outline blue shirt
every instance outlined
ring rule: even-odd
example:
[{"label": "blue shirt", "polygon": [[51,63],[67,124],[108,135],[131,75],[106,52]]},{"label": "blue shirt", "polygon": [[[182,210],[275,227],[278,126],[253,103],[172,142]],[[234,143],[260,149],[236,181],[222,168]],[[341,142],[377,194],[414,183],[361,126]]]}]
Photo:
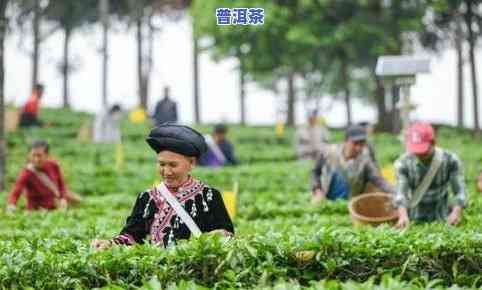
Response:
[{"label": "blue shirt", "polygon": [[339,171],[335,171],[333,174],[328,193],[327,194],[327,198],[330,200],[335,200],[339,198],[346,199],[349,197],[351,192],[350,187],[344,176]]}]

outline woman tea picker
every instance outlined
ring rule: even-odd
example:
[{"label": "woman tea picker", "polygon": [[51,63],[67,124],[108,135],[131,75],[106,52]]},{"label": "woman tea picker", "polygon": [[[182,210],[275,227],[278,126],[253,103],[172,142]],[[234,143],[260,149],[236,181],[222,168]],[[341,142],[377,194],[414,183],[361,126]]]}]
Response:
[{"label": "woman tea picker", "polygon": [[186,126],[171,124],[167,123],[152,129],[146,141],[152,149],[156,152],[161,176],[164,180],[160,185],[139,194],[136,201],[131,214],[128,218],[124,227],[118,236],[110,240],[92,240],[92,247],[96,249],[105,249],[114,244],[123,245],[132,245],[136,243],[143,243],[148,235],[153,243],[166,247],[173,244],[177,239],[188,239],[192,235],[209,232],[219,233],[229,236],[234,234],[233,226],[219,192],[193,177],[190,173],[200,155],[208,149],[202,134]]},{"label": "woman tea picker", "polygon": [[76,194],[68,190],[64,179],[62,170],[58,162],[50,157],[49,152],[49,143],[43,140],[34,140],[31,145],[28,156],[28,162],[21,170],[14,187],[7,199],[7,211],[12,211],[16,210],[18,201],[22,193],[25,192],[26,206],[27,210],[53,209],[58,208],[65,208],[69,205],[74,205],[81,202],[81,198]]}]

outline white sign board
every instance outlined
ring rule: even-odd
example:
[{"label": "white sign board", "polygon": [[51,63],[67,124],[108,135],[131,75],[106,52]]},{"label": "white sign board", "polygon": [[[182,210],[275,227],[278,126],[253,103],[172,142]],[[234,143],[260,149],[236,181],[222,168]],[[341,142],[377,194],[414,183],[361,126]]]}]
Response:
[{"label": "white sign board", "polygon": [[430,61],[428,58],[424,58],[409,56],[382,56],[378,58],[375,72],[378,76],[391,77],[401,77],[414,76],[420,73],[430,73]]}]

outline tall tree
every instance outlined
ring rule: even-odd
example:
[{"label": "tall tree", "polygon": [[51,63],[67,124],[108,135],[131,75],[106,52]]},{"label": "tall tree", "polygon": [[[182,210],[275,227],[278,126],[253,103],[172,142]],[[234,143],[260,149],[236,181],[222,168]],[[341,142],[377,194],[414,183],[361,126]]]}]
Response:
[{"label": "tall tree", "polygon": [[70,41],[73,34],[77,29],[87,24],[95,22],[97,19],[97,0],[72,1],[56,0],[50,0],[44,12],[47,19],[56,23],[64,32],[63,51],[63,56],[61,66],[61,71],[63,78],[63,107],[70,107],[69,86],[69,78],[72,67],[70,63]]},{"label": "tall tree", "polygon": [[351,95],[350,88],[349,83],[350,85],[349,74],[349,70],[348,65],[345,60],[341,65],[342,65],[341,72],[342,70],[342,80],[345,85],[344,86],[344,93],[346,109],[347,117],[347,126],[350,126],[352,123],[352,116],[351,99]]},{"label": "tall tree", "polygon": [[455,31],[455,35],[454,40],[457,57],[457,65],[456,63],[457,71],[457,126],[460,128],[464,128],[464,108],[465,104],[464,99],[464,60],[463,53],[464,49],[463,44],[463,39],[464,39],[461,20],[460,21],[460,17],[457,17],[455,25],[456,26]]},{"label": "tall tree", "polygon": [[63,26],[64,30],[63,53],[63,59],[61,68],[62,72],[63,80],[63,108],[70,108],[70,91],[69,87],[70,69],[70,39],[72,34],[72,30],[70,26]]},{"label": "tall tree", "polygon": [[108,71],[109,49],[109,38],[108,40],[109,32],[109,0],[99,0],[99,15],[101,20],[102,26],[102,103],[105,109],[108,103]]},{"label": "tall tree", "polygon": [[196,23],[194,18],[192,18],[192,32],[193,50],[192,48],[193,58],[193,95],[194,115],[194,119],[196,125],[201,123],[200,109],[200,105],[199,72],[199,53],[200,55],[199,46],[199,40],[195,33],[195,29]]},{"label": "tall tree", "polygon": [[[193,84],[194,106],[194,119],[196,124],[201,124],[201,115],[200,100],[199,77],[199,40],[195,35],[193,30]],[[193,29],[194,31],[194,26]]]},{"label": "tall tree", "polygon": [[420,38],[421,42],[425,47],[437,52],[446,50],[447,45],[454,46],[456,53],[456,81],[457,87],[456,92],[457,96],[456,101],[457,108],[456,113],[457,124],[459,128],[464,128],[464,52],[464,42],[467,37],[463,27],[463,17],[462,0],[444,0],[440,1],[432,1],[428,7],[430,16],[423,30],[420,34]]},{"label": "tall tree", "polygon": [[3,191],[5,188],[6,164],[7,154],[7,149],[5,135],[5,111],[4,88],[5,77],[4,54],[4,45],[6,33],[8,25],[8,21],[6,15],[6,11],[9,0],[0,0],[0,191]]},{"label": "tall tree", "polygon": [[39,81],[38,81],[40,53],[40,24],[41,12],[40,1],[34,1],[34,15],[32,24],[33,36],[33,54],[32,61],[33,59],[32,72],[32,90]]},{"label": "tall tree", "polygon": [[149,55],[150,50],[145,49],[150,45],[146,45],[146,39],[144,31],[149,24],[148,31],[150,40],[154,38],[153,34],[154,30],[150,24],[154,15],[154,13],[150,3],[144,1],[128,0],[128,7],[130,7],[131,16],[135,24],[136,33],[137,55],[137,75],[139,99],[139,105],[143,108],[147,110],[148,106],[148,102],[149,84],[153,61],[152,55]]},{"label": "tall tree", "polygon": [[478,0],[440,0],[438,1],[430,1],[430,7],[434,12],[433,20],[428,26],[423,35],[422,42],[436,48],[438,43],[444,43],[443,39],[448,35],[450,39],[454,41],[454,45],[457,53],[457,70],[456,74],[457,82],[457,104],[458,108],[457,113],[457,122],[459,127],[463,127],[464,113],[464,91],[463,87],[464,79],[463,69],[464,65],[463,50],[465,41],[468,45],[468,52],[471,76],[473,119],[474,128],[476,132],[480,132],[479,109],[478,83],[475,51],[478,40],[482,35],[482,14],[481,7],[482,1]]},{"label": "tall tree", "polygon": [[[473,105],[473,116],[474,128],[475,132],[480,133],[479,116],[479,109],[478,86],[475,50],[477,39],[480,34],[480,25],[479,27],[480,19],[480,1],[474,0],[463,0],[466,7],[466,11],[464,17],[465,22],[468,35],[469,52],[469,56],[471,76],[472,91]],[[479,31],[473,31],[477,28]]]},{"label": "tall tree", "polygon": [[159,16],[167,16],[176,19],[188,7],[191,1],[183,0],[111,0],[111,13],[115,14],[122,19],[125,19],[130,25],[135,27],[135,36],[137,47],[136,53],[137,67],[137,76],[139,100],[139,105],[145,109],[148,107],[150,77],[154,62],[153,53],[153,46],[155,33],[161,30],[153,24],[153,18]]},{"label": "tall tree", "polygon": [[139,17],[136,21],[136,33],[137,55],[137,69],[138,85],[139,99],[139,103],[142,108],[147,109],[148,103],[147,105],[148,99],[148,79],[150,76],[150,69],[146,68],[147,66],[144,55],[144,43],[143,28],[144,26],[143,19]]},{"label": "tall tree", "polygon": [[[277,19],[277,21],[271,22],[269,31],[263,25],[255,26],[242,25],[226,27],[217,26],[215,21],[204,16],[213,12],[219,7],[227,7],[232,6],[229,1],[213,2],[194,1],[191,12],[196,22],[196,35],[201,38],[205,37],[211,40],[201,49],[210,51],[215,60],[231,57],[238,58],[239,48],[245,46],[247,52],[243,58],[244,75],[259,83],[269,79],[269,83],[283,80],[293,85],[295,76],[300,73],[302,62],[297,60],[306,56],[296,51],[296,47],[290,45],[289,36],[290,25],[295,22],[296,14],[291,12],[299,5],[295,1],[266,2],[250,3],[251,6],[264,8],[266,19]],[[294,125],[294,114],[296,110],[296,96],[293,90],[289,90],[287,85],[286,107],[287,111],[286,121],[289,126]]]},{"label": "tall tree", "polygon": [[[405,53],[403,49],[406,45],[407,39],[403,37],[408,33],[413,34],[420,32],[423,27],[423,19],[426,9],[426,2],[421,0],[407,1],[400,0],[386,1],[369,0],[363,6],[363,17],[360,19],[365,22],[372,32],[367,40],[369,41],[364,44],[368,44],[366,51],[369,56],[360,58],[368,61],[365,63],[370,69],[371,78],[374,85],[372,92],[377,105],[378,117],[378,129],[385,131],[398,133],[400,126],[400,112],[393,103],[399,93],[399,88],[386,88],[383,82],[375,73],[375,65],[377,60],[380,55],[398,55]],[[391,105],[385,97],[391,93],[392,104]]]},{"label": "tall tree", "polygon": [[[351,123],[351,97],[364,98],[371,101],[381,99],[377,106],[381,112],[380,116],[389,116],[386,102],[381,80],[377,79],[374,72],[378,56],[384,54],[398,54],[403,44],[402,33],[419,29],[422,23],[423,9],[422,1],[404,1],[400,0],[384,1],[375,0],[319,1],[251,1],[250,6],[264,7],[265,19],[276,19],[269,22],[269,26],[218,26],[214,20],[204,16],[216,11],[216,7],[230,7],[233,1],[223,0],[215,3],[205,2],[194,2],[192,13],[198,23],[197,32],[200,37],[205,37],[211,40],[206,48],[217,59],[236,57],[235,50],[244,44],[250,48],[244,60],[247,73],[253,81],[260,83],[269,76],[276,80],[288,80],[288,75],[301,76],[313,73],[321,73],[331,75],[325,79],[323,86],[326,93],[336,97],[343,97],[347,110],[347,118]],[[296,97],[288,97],[287,108],[292,108],[296,102]],[[368,98],[375,92],[379,98]],[[287,116],[288,123],[295,119],[291,116]],[[310,82],[300,82],[300,86],[304,86]],[[330,66],[329,72],[323,69]],[[300,91],[305,91],[304,87],[300,87]],[[290,113],[297,110],[288,109]]]},{"label": "tall tree", "polygon": [[291,73],[287,75],[287,106],[287,119],[286,124],[289,126],[294,126],[295,124],[296,118],[296,114],[295,110],[296,108],[295,104],[296,100],[295,75],[294,73]]},{"label": "tall tree", "polygon": [[42,34],[41,26],[43,13],[42,1],[34,0],[17,0],[12,2],[19,11],[17,18],[17,23],[21,30],[23,35],[26,35],[30,33],[23,33],[25,26],[31,27],[32,41],[32,47],[31,58],[32,64],[31,79],[31,83],[32,89],[39,81],[39,67],[41,52],[40,46],[47,36],[48,36],[52,33]]},{"label": "tall tree", "polygon": [[239,62],[239,90],[240,112],[240,124],[244,126],[246,125],[246,93],[245,89],[246,83],[246,77],[244,69],[244,59],[243,61],[244,56],[243,56],[240,51]]}]

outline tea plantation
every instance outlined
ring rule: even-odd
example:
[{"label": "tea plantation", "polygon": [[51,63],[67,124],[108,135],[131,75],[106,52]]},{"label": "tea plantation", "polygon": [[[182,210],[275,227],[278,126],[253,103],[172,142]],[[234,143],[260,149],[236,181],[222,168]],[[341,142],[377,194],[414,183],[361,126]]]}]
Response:
[{"label": "tea plantation", "polygon": [[[58,110],[43,110],[43,117],[53,127],[16,132],[8,135],[8,190],[12,187],[18,172],[25,162],[28,145],[33,138],[46,138],[51,144],[51,153],[62,165],[69,187],[85,197],[82,206],[65,211],[5,213],[6,192],[2,193],[0,216],[0,289],[7,289],[214,289],[426,289],[447,289],[476,288],[482,286],[482,199],[475,189],[475,180],[482,166],[480,140],[465,132],[444,128],[438,129],[439,145],[455,151],[463,159],[470,202],[461,226],[451,227],[444,224],[416,225],[402,232],[385,226],[374,229],[353,229],[345,201],[327,203],[314,206],[310,204],[309,174],[312,163],[296,161],[292,144],[293,131],[287,130],[283,137],[277,137],[272,127],[231,127],[230,135],[243,165],[218,170],[196,169],[193,175],[221,191],[231,190],[235,181],[239,183],[238,210],[235,219],[236,239],[229,241],[216,236],[203,236],[199,239],[183,242],[168,250],[149,245],[129,247],[117,247],[101,252],[91,250],[90,241],[95,238],[110,238],[119,232],[139,192],[151,186],[158,178],[154,154],[143,141],[149,129],[143,125],[124,124],[124,166],[120,170],[115,167],[115,146],[99,146],[78,142],[77,130],[91,115]],[[393,162],[403,149],[396,137],[381,134],[374,137],[379,161],[384,166]],[[200,127],[201,132],[209,132],[210,127]],[[342,140],[342,133],[335,133],[337,140]]]}]

